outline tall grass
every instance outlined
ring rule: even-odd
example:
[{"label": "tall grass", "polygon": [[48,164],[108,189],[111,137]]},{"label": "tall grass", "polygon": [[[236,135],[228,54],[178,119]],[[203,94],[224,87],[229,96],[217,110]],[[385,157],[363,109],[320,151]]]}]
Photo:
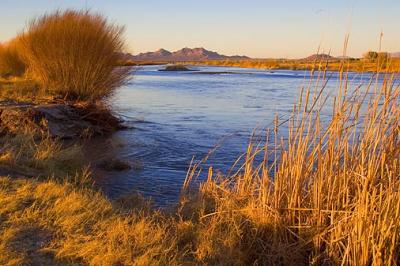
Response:
[{"label": "tall grass", "polygon": [[[312,71],[312,77],[287,121],[275,120],[275,127],[267,132],[267,141],[262,144],[251,142],[243,158],[244,162],[234,174],[224,175],[209,167],[207,179],[201,183],[198,191],[193,193],[191,183],[201,169],[197,163],[192,167],[184,184],[181,200],[175,213],[167,214],[145,208],[132,209],[128,198],[112,204],[101,194],[69,184],[23,179],[0,178],[0,264],[53,264],[58,263],[102,265],[167,265],[252,265],[303,265],[307,264],[350,265],[400,265],[400,86],[395,74],[375,74],[368,84],[353,87],[345,72],[341,72],[336,95],[333,99],[332,117],[323,121],[321,113],[329,99],[325,97],[324,90],[328,82],[327,75]],[[118,53],[123,47],[121,28],[110,24],[103,17],[86,12],[65,11],[46,15],[31,22],[21,38],[22,51],[28,66],[28,73],[46,89],[70,99],[97,100],[111,94],[114,89],[125,81],[128,74],[127,68],[116,68]],[[26,136],[6,137],[0,140],[0,165],[16,168],[22,173],[63,175],[72,171],[62,166],[81,166],[80,149],[74,146],[65,151],[54,139],[44,138],[39,143],[27,132]],[[287,139],[280,137],[282,123],[288,123]],[[78,177],[66,180],[86,184],[87,176],[82,183]],[[340,64],[339,69],[343,70],[346,64]]]},{"label": "tall grass", "polygon": [[6,78],[11,77],[18,77],[22,76],[25,72],[26,65],[22,60],[18,45],[19,45],[19,39],[14,39],[7,43],[3,44],[0,43],[0,77]]},{"label": "tall grass", "polygon": [[58,11],[33,19],[28,25],[21,37],[22,53],[28,65],[28,73],[45,89],[71,100],[87,100],[94,101],[109,96],[115,89],[126,81],[129,75],[129,68],[115,67],[120,58],[119,53],[123,51],[124,45],[123,33],[125,28],[110,23],[104,16],[86,11],[77,11],[68,10]]},{"label": "tall grass", "polygon": [[[247,264],[256,263],[260,265],[279,264],[377,265],[397,265],[400,261],[400,86],[395,81],[395,75],[386,75],[381,84],[375,76],[364,88],[351,86],[343,72],[333,105],[332,116],[329,121],[321,121],[321,110],[327,101],[322,92],[328,81],[317,78],[303,94],[288,121],[288,139],[279,137],[279,126],[282,122],[277,119],[275,127],[268,136],[267,144],[260,146],[253,143],[249,145],[243,164],[238,172],[230,176],[224,176],[209,169],[207,181],[201,184],[200,193],[193,201],[189,193],[185,200],[195,204],[183,212],[191,223],[195,217],[195,255],[208,263]],[[196,164],[184,185],[187,190],[198,169]],[[263,163],[255,163],[260,156]],[[320,86],[316,93],[310,93]]]}]

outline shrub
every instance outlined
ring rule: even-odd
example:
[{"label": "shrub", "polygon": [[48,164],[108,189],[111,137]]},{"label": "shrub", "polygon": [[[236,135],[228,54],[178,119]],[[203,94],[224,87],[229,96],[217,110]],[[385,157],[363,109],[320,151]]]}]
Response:
[{"label": "shrub", "polygon": [[18,45],[18,39],[15,39],[6,44],[0,44],[0,77],[18,77],[23,75],[25,71],[25,63],[22,61]]},{"label": "shrub", "polygon": [[369,61],[373,61],[377,59],[378,57],[378,53],[374,51],[369,51],[363,54],[363,58],[369,60]]},{"label": "shrub", "polygon": [[44,89],[70,100],[98,100],[110,95],[116,88],[124,84],[129,75],[129,68],[122,68],[116,66],[124,46],[123,34],[124,28],[108,22],[106,18],[98,14],[93,14],[87,11],[76,11],[69,10],[54,12],[35,19],[30,22],[22,36],[23,55],[26,60],[30,74]]}]

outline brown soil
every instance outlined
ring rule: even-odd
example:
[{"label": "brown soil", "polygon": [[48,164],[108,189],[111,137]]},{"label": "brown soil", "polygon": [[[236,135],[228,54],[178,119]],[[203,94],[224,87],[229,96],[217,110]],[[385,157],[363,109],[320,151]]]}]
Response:
[{"label": "brown soil", "polygon": [[114,116],[108,109],[101,106],[94,105],[62,104],[56,103],[42,104],[24,103],[0,102],[0,134],[17,134],[29,132],[34,132],[39,135],[48,133],[50,136],[62,139],[87,138],[92,136],[105,135],[113,132],[121,128],[121,120]]}]

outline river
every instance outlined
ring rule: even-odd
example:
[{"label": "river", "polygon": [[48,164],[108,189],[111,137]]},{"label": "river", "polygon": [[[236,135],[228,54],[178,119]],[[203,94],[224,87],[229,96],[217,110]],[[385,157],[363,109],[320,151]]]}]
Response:
[{"label": "river", "polygon": [[[274,116],[278,113],[282,120],[288,117],[300,93],[302,87],[307,87],[310,79],[309,71],[273,70],[275,71],[224,67],[211,67],[191,66],[195,71],[177,72],[157,71],[164,66],[146,66],[136,70],[130,83],[119,89],[110,102],[114,111],[123,117],[126,123],[130,128],[116,133],[112,137],[112,143],[118,157],[139,166],[128,171],[114,172],[96,180],[97,185],[112,199],[131,191],[138,191],[147,197],[151,197],[156,206],[166,206],[177,201],[189,164],[193,157],[201,159],[217,144],[221,145],[208,160],[208,164],[224,172],[228,170],[239,155],[245,151],[251,135],[255,127],[260,132],[273,125]],[[330,79],[325,93],[333,92],[339,85],[338,73],[329,73]],[[369,74],[350,74],[349,79],[355,84],[369,80]],[[329,117],[329,100],[327,110],[322,116]],[[213,74],[207,72],[229,72],[224,74]]]}]

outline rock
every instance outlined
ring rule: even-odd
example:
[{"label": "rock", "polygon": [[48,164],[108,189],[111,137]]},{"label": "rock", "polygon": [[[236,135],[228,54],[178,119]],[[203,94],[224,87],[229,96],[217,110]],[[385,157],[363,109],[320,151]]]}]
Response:
[{"label": "rock", "polygon": [[103,161],[99,164],[99,166],[100,168],[106,171],[124,171],[129,170],[132,168],[130,164],[127,162],[123,161],[119,159],[107,159]]},{"label": "rock", "polygon": [[47,133],[52,137],[67,139],[92,136],[99,135],[103,135],[117,129],[120,121],[109,113],[104,110],[98,109],[94,107],[80,107],[72,105],[62,104],[41,104],[37,105],[33,104],[9,103],[0,103],[0,133],[18,134],[32,132],[36,135]]}]

